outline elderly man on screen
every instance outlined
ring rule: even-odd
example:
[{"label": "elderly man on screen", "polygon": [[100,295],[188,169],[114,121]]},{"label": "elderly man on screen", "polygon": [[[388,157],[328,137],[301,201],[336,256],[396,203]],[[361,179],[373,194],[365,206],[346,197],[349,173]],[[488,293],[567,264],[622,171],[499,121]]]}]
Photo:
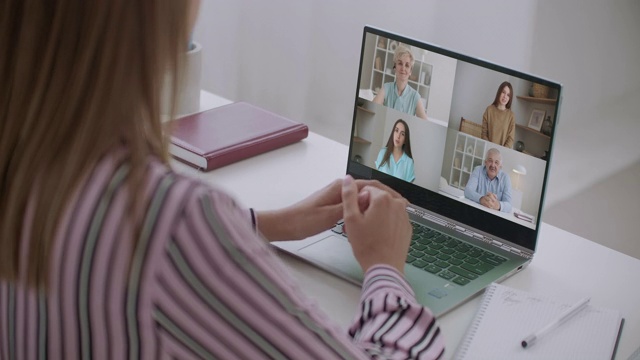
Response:
[{"label": "elderly man on screen", "polygon": [[487,151],[484,165],[478,166],[474,169],[466,186],[464,191],[465,197],[481,204],[486,207],[504,212],[511,212],[512,208],[511,201],[511,184],[509,176],[502,171],[502,158],[500,153],[496,148],[492,148]]}]

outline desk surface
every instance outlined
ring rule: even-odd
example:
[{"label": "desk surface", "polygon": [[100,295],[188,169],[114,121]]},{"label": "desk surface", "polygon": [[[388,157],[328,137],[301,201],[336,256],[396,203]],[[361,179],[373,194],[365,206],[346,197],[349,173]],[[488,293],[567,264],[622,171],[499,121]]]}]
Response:
[{"label": "desk surface", "polygon": [[[506,285],[532,292],[570,301],[590,295],[592,305],[620,310],[626,320],[616,358],[626,360],[640,345],[640,291],[635,278],[640,274],[640,260],[636,259],[542,222],[540,238],[533,261],[527,268],[503,282]],[[241,204],[259,209],[274,209],[291,204],[345,174],[348,146],[310,132],[309,137],[303,141],[207,173],[199,172],[177,161],[171,163],[177,171],[190,174],[226,191],[236,198]],[[345,328],[350,323],[358,303],[360,289],[352,284],[288,255],[281,255],[282,259],[289,267],[300,287],[337,323]],[[473,317],[480,302],[479,295],[439,319],[441,328],[445,336],[447,349],[445,358],[451,357]],[[230,101],[203,92],[202,109],[218,106]]]}]

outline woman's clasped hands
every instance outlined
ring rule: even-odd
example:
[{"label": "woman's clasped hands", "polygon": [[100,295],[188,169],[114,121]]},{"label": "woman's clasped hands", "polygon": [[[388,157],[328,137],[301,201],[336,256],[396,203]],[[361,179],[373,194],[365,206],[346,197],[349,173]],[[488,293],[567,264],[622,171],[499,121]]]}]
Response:
[{"label": "woman's clasped hands", "polygon": [[344,179],[338,179],[301,201],[283,209],[257,212],[258,228],[265,238],[270,241],[303,239],[330,228],[340,219],[344,219],[344,229],[347,233],[355,256],[365,273],[374,264],[390,265],[402,273],[403,271],[412,232],[406,208],[408,201],[391,188],[375,180],[355,180],[348,174]]},{"label": "woman's clasped hands", "polygon": [[372,265],[381,264],[389,265],[403,273],[409,245],[411,240],[412,230],[406,208],[408,201],[390,188],[378,182],[373,182],[359,188],[351,177],[347,176],[343,182],[342,190],[343,212],[344,222],[354,254],[365,273]]}]

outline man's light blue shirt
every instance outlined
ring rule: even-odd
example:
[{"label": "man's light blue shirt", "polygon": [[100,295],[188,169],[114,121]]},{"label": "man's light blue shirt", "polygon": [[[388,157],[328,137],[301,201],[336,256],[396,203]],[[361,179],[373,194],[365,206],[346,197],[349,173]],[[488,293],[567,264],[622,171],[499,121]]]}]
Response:
[{"label": "man's light blue shirt", "polygon": [[509,176],[500,170],[495,178],[492,180],[488,177],[485,165],[475,167],[464,190],[465,197],[478,203],[480,203],[480,198],[490,192],[495,194],[500,202],[500,211],[509,213],[512,209],[511,200],[511,184]]},{"label": "man's light blue shirt", "polygon": [[381,167],[380,164],[382,163],[386,149],[387,148],[380,149],[380,151],[376,161],[375,162],[376,168],[380,171],[412,183],[415,179],[414,168],[414,161],[404,152],[398,161],[396,162],[392,153],[390,156],[388,161]]}]

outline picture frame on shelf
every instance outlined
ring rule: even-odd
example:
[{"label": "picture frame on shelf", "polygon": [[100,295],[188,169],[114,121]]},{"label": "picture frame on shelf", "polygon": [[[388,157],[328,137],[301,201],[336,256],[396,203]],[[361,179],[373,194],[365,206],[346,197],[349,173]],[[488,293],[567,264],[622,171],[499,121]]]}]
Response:
[{"label": "picture frame on shelf", "polygon": [[537,109],[533,109],[528,123],[528,127],[537,131],[540,131],[546,114],[546,110]]}]

